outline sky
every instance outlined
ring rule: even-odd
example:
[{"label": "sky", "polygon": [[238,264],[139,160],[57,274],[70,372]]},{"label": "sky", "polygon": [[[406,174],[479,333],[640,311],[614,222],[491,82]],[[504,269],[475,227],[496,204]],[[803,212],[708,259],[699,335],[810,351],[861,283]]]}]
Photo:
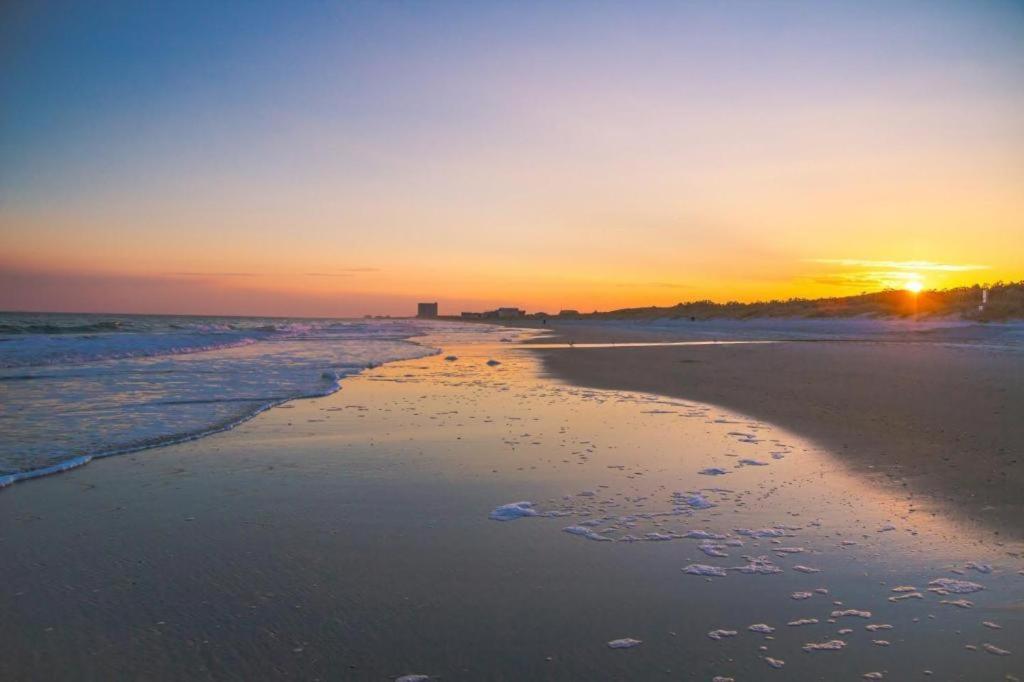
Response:
[{"label": "sky", "polygon": [[722,301],[847,295],[918,282],[928,289],[1024,278],[1024,3],[973,1],[443,2],[32,2],[16,0],[0,4],[0,310],[302,315],[409,314],[417,301],[439,301],[443,314],[513,305],[536,311],[611,309],[705,299]]}]

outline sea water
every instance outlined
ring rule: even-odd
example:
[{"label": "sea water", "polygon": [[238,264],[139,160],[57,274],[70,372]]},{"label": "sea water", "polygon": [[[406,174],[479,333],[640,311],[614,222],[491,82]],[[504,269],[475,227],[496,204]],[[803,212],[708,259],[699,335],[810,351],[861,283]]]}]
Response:
[{"label": "sea water", "polygon": [[271,406],[295,398],[325,395],[338,389],[341,378],[385,362],[434,354],[437,350],[411,340],[426,331],[486,335],[492,328],[403,319],[365,320],[13,313],[0,314],[0,487],[25,478],[53,473],[87,463],[91,458],[127,452],[190,438],[228,428]]}]

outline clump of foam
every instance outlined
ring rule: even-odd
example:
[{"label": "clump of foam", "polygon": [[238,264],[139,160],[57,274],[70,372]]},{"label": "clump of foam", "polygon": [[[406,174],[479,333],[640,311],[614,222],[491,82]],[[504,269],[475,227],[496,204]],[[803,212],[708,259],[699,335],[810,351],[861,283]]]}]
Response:
[{"label": "clump of foam", "polygon": [[738,460],[738,466],[766,466],[770,463],[754,459],[748,458],[745,458]]},{"label": "clump of foam", "polygon": [[404,675],[395,679],[395,682],[426,682],[431,678],[427,675],[417,674],[411,674],[407,675]]},{"label": "clump of foam", "polygon": [[735,637],[738,633],[737,631],[721,629],[717,629],[707,633],[708,637],[714,640],[720,640],[727,637]]},{"label": "clump of foam", "polygon": [[673,540],[674,536],[668,534],[657,532],[649,532],[644,534],[644,539],[650,541],[666,541]]},{"label": "clump of foam", "polygon": [[790,597],[795,600],[803,600],[810,599],[814,594],[810,592],[793,592]]},{"label": "clump of foam", "polygon": [[698,564],[690,564],[682,569],[686,574],[719,577],[725,577],[727,574],[725,569],[720,567],[710,565]]},{"label": "clump of foam", "polygon": [[607,642],[607,647],[614,649],[626,649],[635,647],[640,645],[643,641],[633,638],[620,638],[622,639],[617,639]]},{"label": "clump of foam", "polygon": [[993,569],[992,565],[971,561],[966,564],[966,568],[971,569],[984,574],[988,574],[992,573]]},{"label": "clump of foam", "polygon": [[684,504],[694,509],[705,509],[717,506],[698,492],[689,494],[679,493],[674,494],[677,504]]},{"label": "clump of foam", "polygon": [[719,558],[729,556],[724,550],[724,545],[720,544],[716,544],[709,541],[704,541],[697,547],[708,556]]},{"label": "clump of foam", "polygon": [[797,565],[793,567],[793,570],[798,572],[810,574],[811,573],[820,573],[822,569],[812,568],[807,566],[801,565]]},{"label": "clump of foam", "polygon": [[500,506],[493,510],[489,515],[489,519],[500,521],[509,521],[524,517],[538,516],[538,512],[533,507],[535,503],[528,501],[519,501]]},{"label": "clump of foam", "polygon": [[985,589],[983,585],[969,581],[947,578],[938,578],[929,582],[928,590],[942,595],[951,594],[965,594],[980,591]]},{"label": "clump of foam", "polygon": [[771,528],[751,529],[742,528],[735,530],[738,534],[754,538],[784,537],[787,533],[784,529],[776,527]]},{"label": "clump of foam", "polygon": [[782,569],[774,565],[767,557],[762,556],[760,557],[745,557],[749,562],[746,566],[735,567],[731,569],[748,574],[758,574],[765,575],[781,573]]},{"label": "clump of foam", "polygon": [[959,608],[972,608],[974,605],[974,603],[968,600],[960,598],[962,599],[950,600],[941,600],[940,603],[947,605],[955,606]]},{"label": "clump of foam", "polygon": [[786,624],[789,626],[801,626],[817,624],[819,623],[819,620],[815,618],[802,618],[791,621]]},{"label": "clump of foam", "polygon": [[780,659],[776,659],[771,657],[765,657],[764,659],[767,664],[771,667],[775,669],[780,669],[785,666],[785,661]]},{"label": "clump of foam", "polygon": [[756,632],[764,634],[770,634],[774,632],[775,628],[763,623],[750,625],[748,628],[749,631]]},{"label": "clump of foam", "polygon": [[890,624],[869,624],[865,626],[866,631],[875,632],[879,630],[890,630],[894,627]]},{"label": "clump of foam", "polygon": [[724,475],[731,473],[727,470],[719,467],[709,467],[699,471],[698,473],[704,475],[713,476]]},{"label": "clump of foam", "polygon": [[599,541],[612,541],[612,538],[601,534],[587,527],[578,525],[563,528],[563,531],[571,534],[578,535],[590,540]]},{"label": "clump of foam", "polygon": [[808,643],[803,645],[802,649],[807,652],[824,651],[835,651],[840,650],[846,647],[846,642],[842,640],[830,640],[822,643]]},{"label": "clump of foam", "polygon": [[687,538],[707,540],[720,540],[725,539],[725,536],[704,530],[690,530],[681,537]]},{"label": "clump of foam", "polygon": [[888,597],[888,601],[893,602],[893,603],[909,599],[924,599],[923,595],[919,592],[908,592],[906,593]]},{"label": "clump of foam", "polygon": [[983,643],[982,648],[989,653],[996,655],[1003,656],[1007,656],[1011,655],[1011,652],[989,643]]},{"label": "clump of foam", "polygon": [[866,618],[871,618],[872,614],[870,611],[853,609],[848,609],[844,610],[836,610],[831,612],[831,618],[838,618],[848,616]]}]

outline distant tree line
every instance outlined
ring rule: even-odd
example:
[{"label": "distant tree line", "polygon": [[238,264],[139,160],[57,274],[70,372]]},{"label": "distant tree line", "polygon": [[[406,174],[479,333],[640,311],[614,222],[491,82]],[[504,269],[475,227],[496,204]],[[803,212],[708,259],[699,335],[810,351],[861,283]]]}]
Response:
[{"label": "distant tree line", "polygon": [[[916,294],[903,290],[891,289],[851,296],[813,299],[797,298],[747,303],[732,301],[721,303],[705,300],[682,303],[667,307],[630,308],[580,315],[580,317],[613,318],[687,318],[701,319],[730,318],[801,317],[808,318],[873,316],[877,317],[952,316],[981,321],[993,321],[1017,318],[1024,319],[1024,281],[1005,283],[1001,281],[991,284],[984,284],[940,290],[926,290]],[[988,289],[988,302],[981,310],[982,291]]]}]

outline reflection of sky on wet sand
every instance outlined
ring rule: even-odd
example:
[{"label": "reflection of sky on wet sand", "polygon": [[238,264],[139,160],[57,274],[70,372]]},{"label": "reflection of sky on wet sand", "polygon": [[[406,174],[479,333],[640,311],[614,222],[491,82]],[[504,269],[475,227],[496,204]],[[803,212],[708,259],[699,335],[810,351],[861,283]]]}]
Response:
[{"label": "reflection of sky on wet sand", "polygon": [[[459,360],[428,359],[384,367],[358,381],[368,384],[387,382],[403,417],[426,424],[416,438],[431,440],[431,429],[445,445],[438,464],[447,478],[465,485],[485,477],[497,482],[505,497],[493,499],[493,507],[520,500],[532,501],[539,515],[479,530],[518,543],[522,533],[551,535],[547,542],[583,545],[588,556],[632,553],[631,563],[679,571],[663,589],[685,602],[691,624],[705,633],[720,627],[742,633],[726,642],[701,637],[684,645],[706,657],[735,656],[739,663],[708,672],[768,671],[764,656],[786,661],[786,679],[886,671],[908,674],[931,668],[940,676],[963,670],[1010,671],[1001,658],[964,648],[998,640],[1006,647],[1021,633],[1024,586],[1018,548],[993,545],[973,528],[955,522],[927,500],[916,499],[901,486],[855,476],[829,454],[780,429],[703,404],[648,395],[586,389],[558,384],[540,376],[530,352],[498,346],[444,348]],[[971,594],[943,595],[928,591],[928,582],[941,576],[976,581],[989,589]],[[764,557],[782,573],[752,576],[734,569],[750,564],[750,557]],[[732,568],[723,579],[686,575],[680,569],[693,564]],[[845,651],[808,654],[800,646],[838,638],[848,643]],[[699,540],[679,537],[695,529],[726,536],[706,555]],[[716,506],[704,510],[690,509],[677,493],[701,495]],[[752,623],[768,623],[777,629],[769,641],[745,630]],[[736,530],[781,529],[782,537],[752,538]],[[892,588],[913,585],[923,597],[900,600]],[[830,616],[847,608],[872,611],[871,619]],[[595,542],[562,530],[570,526],[617,542]],[[787,628],[786,622],[817,617],[819,624]],[[996,567],[990,575],[965,566],[972,561]],[[640,635],[610,626],[608,639]],[[636,579],[628,572],[606,575],[611,582]],[[610,587],[605,597],[629,598],[620,587]],[[700,475],[699,470],[712,467],[728,471],[726,475]],[[973,601],[973,609],[942,603],[958,599]],[[993,631],[980,623],[1000,620],[1005,628]],[[894,626],[872,633],[863,627],[870,624]],[[792,599],[795,592],[810,592],[808,599]],[[544,561],[561,561],[557,553],[544,556]],[[489,358],[500,358],[501,365],[487,367]],[[578,570],[599,570],[589,563]],[[796,565],[821,572],[793,570]]]},{"label": "reflection of sky on wet sand", "polygon": [[[19,487],[0,495],[6,543],[25,548],[0,568],[0,579],[15,587],[0,596],[0,635],[17,651],[30,645],[58,673],[77,669],[79,652],[110,651],[105,664],[145,670],[265,677],[268,670],[289,670],[301,679],[389,679],[419,672],[450,680],[621,679],[853,680],[868,672],[885,672],[885,679],[915,679],[927,668],[939,679],[998,679],[1021,672],[1024,586],[1020,548],[993,544],[903,491],[852,476],[837,460],[783,430],[693,402],[561,385],[541,375],[535,356],[510,344],[462,345],[427,339],[443,351],[436,356],[390,364],[346,380],[337,394],[275,408],[234,430],[191,443],[109,460],[35,485],[32,498],[57,490],[61,500],[37,520],[14,522]],[[745,544],[721,543],[726,557],[708,556],[697,539],[600,542],[562,531],[594,519],[592,529],[612,538],[706,530]],[[683,573],[688,564],[742,567],[761,556],[782,572],[757,576],[733,570],[718,579]],[[498,522],[487,517],[499,505],[523,500],[564,515]],[[978,582],[985,591],[944,596],[926,590],[940,576]],[[717,506],[698,511],[677,503],[676,493],[700,493]],[[842,651],[803,652],[805,643],[845,640]],[[63,515],[74,515],[84,530],[71,538],[60,530]],[[116,491],[109,499],[78,490],[91,480]],[[785,536],[756,539],[735,530],[781,528]],[[613,651],[605,643],[622,637],[643,640],[637,648]],[[906,585],[917,587],[923,598],[889,602]],[[993,564],[991,575],[964,568],[967,560]],[[980,649],[985,642],[1013,652],[1005,658]],[[748,626],[763,623],[776,629],[768,635],[749,632]],[[844,609],[868,610],[872,617],[836,616]],[[714,641],[707,634],[720,628],[739,634]],[[697,473],[710,466],[731,472],[718,477]],[[765,657],[786,661],[782,670],[771,669]],[[818,619],[817,625],[787,626],[798,619]],[[940,603],[968,599],[973,609]],[[736,467],[745,458],[769,463]],[[59,624],[41,640],[37,630]]]}]

